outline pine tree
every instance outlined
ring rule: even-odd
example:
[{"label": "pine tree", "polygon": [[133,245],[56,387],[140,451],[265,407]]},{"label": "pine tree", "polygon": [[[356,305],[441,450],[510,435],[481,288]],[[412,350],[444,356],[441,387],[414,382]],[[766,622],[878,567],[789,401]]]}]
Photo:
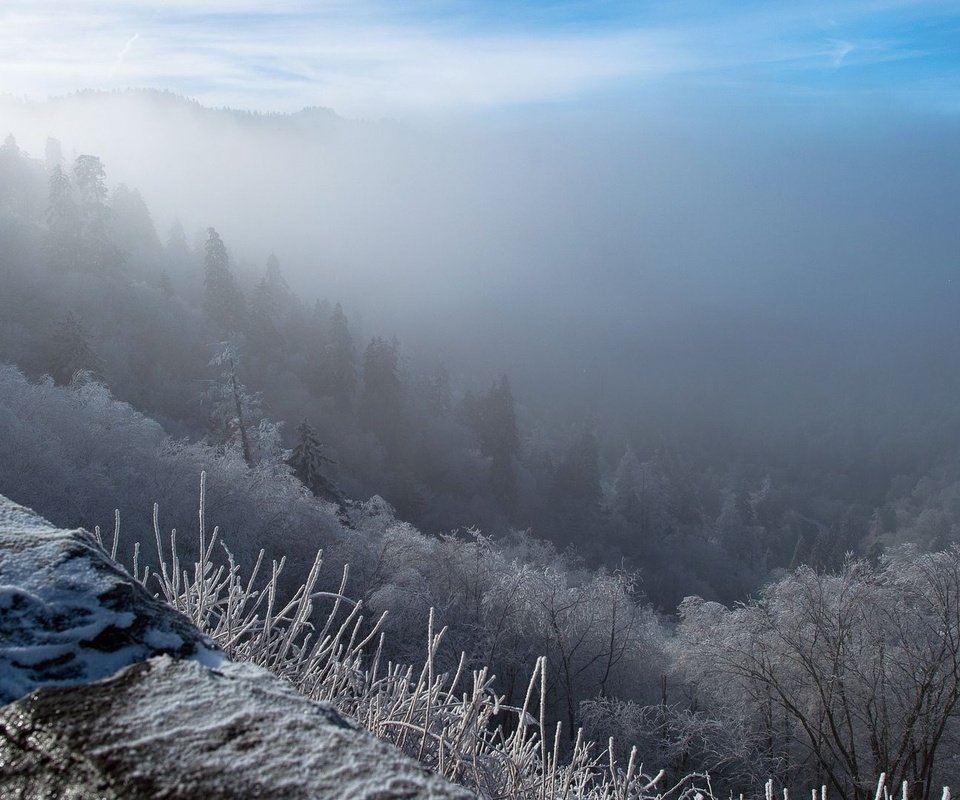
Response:
[{"label": "pine tree", "polygon": [[323,446],[313,428],[305,420],[297,428],[297,444],[286,463],[291,467],[295,476],[312,494],[343,506],[344,497],[337,485],[323,474],[325,466],[337,463],[323,453]]},{"label": "pine tree", "polygon": [[347,412],[351,409],[356,391],[357,380],[354,345],[347,318],[343,311],[341,304],[337,303],[330,318],[330,340],[323,353],[320,381],[323,393],[334,398],[337,408],[342,412]]},{"label": "pine tree", "polygon": [[278,305],[282,303],[289,298],[290,290],[288,285],[281,271],[279,261],[275,254],[271,253],[266,262],[266,272],[265,279],[268,287]]},{"label": "pine tree", "polygon": [[150,212],[138,189],[129,189],[124,183],[114,189],[111,201],[113,216],[111,227],[115,240],[121,249],[129,251],[137,251],[148,250],[158,252],[161,248],[160,240],[156,232]]},{"label": "pine tree", "polygon": [[574,440],[556,471],[552,489],[552,499],[561,532],[569,539],[580,536],[593,529],[602,493],[600,481],[598,444],[595,435],[588,431],[583,433]]},{"label": "pine tree", "polygon": [[81,202],[85,212],[92,216],[102,216],[105,208],[106,198],[108,194],[105,181],[105,169],[100,158],[93,155],[79,155],[76,160],[74,166],[74,175]]},{"label": "pine tree", "polygon": [[0,212],[8,209],[18,216],[24,216],[30,213],[30,192],[28,187],[29,183],[27,178],[30,162],[25,153],[21,150],[11,133],[0,146]]},{"label": "pine tree", "polygon": [[77,267],[80,244],[80,217],[78,207],[74,199],[73,188],[69,177],[60,166],[56,165],[52,169],[49,180],[49,198],[47,218],[48,226],[48,251],[50,267],[61,271]]},{"label": "pine tree", "polygon": [[99,359],[88,343],[88,337],[83,325],[72,313],[68,313],[62,320],[48,341],[47,354],[47,365],[55,383],[62,386],[70,384],[78,374],[85,373],[96,379],[101,379],[103,370]]},{"label": "pine tree", "polygon": [[0,145],[0,158],[19,158],[21,154],[21,151],[12,133],[7,135],[2,145]]},{"label": "pine tree", "polygon": [[283,343],[278,329],[279,313],[277,300],[266,278],[259,281],[252,294],[250,309],[250,335],[262,351],[275,352]]},{"label": "pine tree", "polygon": [[74,166],[74,179],[77,192],[80,227],[80,263],[83,268],[93,272],[110,272],[118,270],[123,260],[123,252],[108,239],[108,219],[112,215],[106,204],[107,192],[104,167],[99,157],[91,155],[81,155],[76,160]]},{"label": "pine tree", "polygon": [[208,237],[205,247],[204,272],[204,308],[210,319],[224,332],[239,331],[242,327],[244,312],[244,297],[229,268],[229,258],[225,245],[216,230],[212,227],[207,229]]},{"label": "pine tree", "polygon": [[185,262],[190,259],[191,254],[184,229],[179,219],[175,219],[169,231],[166,245],[166,249],[168,256],[176,261]]},{"label": "pine tree", "polygon": [[449,375],[444,365],[439,363],[430,379],[428,390],[428,400],[430,413],[439,418],[445,418],[450,414],[453,403]]},{"label": "pine tree", "polygon": [[508,510],[513,507],[516,497],[516,483],[514,461],[519,452],[520,442],[516,420],[514,399],[508,378],[504,375],[476,405],[474,416],[475,429],[481,452],[491,458],[489,481],[493,494]]},{"label": "pine tree", "polygon": [[363,364],[363,391],[361,399],[361,422],[375,434],[391,458],[399,455],[402,407],[402,389],[399,373],[399,344],[396,339],[388,343],[380,337],[375,337],[365,350]]},{"label": "pine tree", "polygon": [[499,382],[495,383],[481,401],[479,408],[479,422],[478,438],[481,449],[486,455],[508,459],[518,454],[520,442],[515,413],[515,404],[508,378],[504,375]]}]

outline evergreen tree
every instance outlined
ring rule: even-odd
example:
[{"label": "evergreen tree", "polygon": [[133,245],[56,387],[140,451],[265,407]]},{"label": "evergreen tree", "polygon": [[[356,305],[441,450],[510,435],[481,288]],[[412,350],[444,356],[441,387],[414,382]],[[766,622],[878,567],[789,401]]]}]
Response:
[{"label": "evergreen tree", "polygon": [[101,159],[93,155],[79,155],[74,164],[74,175],[81,202],[85,213],[91,216],[103,216],[108,192],[105,181],[106,173]]},{"label": "evergreen tree", "polygon": [[444,365],[439,363],[430,379],[428,389],[428,396],[429,410],[435,417],[444,418],[450,414],[453,403],[449,375]]},{"label": "evergreen tree", "polygon": [[275,254],[271,253],[266,262],[266,270],[265,281],[270,291],[278,305],[289,299],[290,291],[289,287],[281,271],[279,261]]},{"label": "evergreen tree", "polygon": [[29,183],[27,176],[29,165],[29,160],[19,147],[11,133],[0,146],[0,211],[10,211],[19,216],[26,216],[29,212]]},{"label": "evergreen tree", "polygon": [[21,154],[21,151],[12,133],[6,136],[2,145],[0,145],[0,158],[19,158]]},{"label": "evergreen tree", "polygon": [[305,420],[297,428],[297,443],[286,463],[290,466],[294,474],[308,490],[315,495],[342,506],[344,501],[344,496],[336,484],[324,475],[325,465],[332,465],[337,463],[323,453],[323,446],[316,432]]},{"label": "evergreen tree", "polygon": [[552,490],[553,504],[562,533],[571,540],[593,529],[602,493],[600,481],[598,444],[593,432],[584,432],[573,441],[555,473]]},{"label": "evergreen tree", "polygon": [[260,349],[267,352],[274,352],[280,348],[283,342],[278,329],[279,313],[277,300],[266,278],[262,278],[254,289],[251,299],[250,316],[250,329],[251,337]]},{"label": "evergreen tree", "polygon": [[380,337],[375,337],[365,350],[363,364],[363,390],[361,400],[361,422],[370,430],[374,432],[391,459],[399,455],[402,408],[402,388],[399,373],[399,344],[396,339],[388,343]]},{"label": "evergreen tree", "polygon": [[348,321],[339,302],[327,318],[324,306],[318,303],[314,312],[317,336],[322,343],[316,369],[316,386],[318,394],[333,398],[339,411],[346,414],[352,408],[357,386],[357,377],[354,344]]},{"label": "evergreen tree", "polygon": [[88,337],[82,322],[69,312],[61,321],[49,339],[47,349],[47,367],[56,384],[61,386],[70,384],[79,373],[86,373],[96,379],[101,379],[103,370],[100,360],[88,343]]},{"label": "evergreen tree", "polygon": [[74,166],[74,179],[77,192],[80,227],[80,263],[83,268],[93,272],[114,272],[121,266],[123,254],[108,238],[108,220],[111,214],[106,204],[107,192],[104,167],[99,157],[91,155],[81,155],[76,160]]},{"label": "evergreen tree", "polygon": [[56,165],[52,169],[49,180],[49,198],[47,218],[48,226],[48,252],[50,266],[55,269],[65,270],[77,267],[80,243],[80,217],[78,207],[74,199],[73,188],[69,177],[60,166]]},{"label": "evergreen tree", "polygon": [[132,252],[147,250],[154,252],[160,251],[161,245],[148,208],[138,190],[128,188],[124,183],[114,190],[112,197],[112,207],[114,214],[112,229],[115,240],[121,249]]},{"label": "evergreen tree", "polygon": [[[289,320],[295,306],[288,286],[280,270],[279,263],[275,255],[271,254],[267,261],[265,274],[258,283],[251,297],[250,320],[250,328],[252,336],[259,346],[264,356],[273,356],[283,347],[284,339],[282,329],[285,316]],[[291,333],[297,332],[295,326]]]},{"label": "evergreen tree", "polygon": [[229,268],[229,258],[225,245],[216,230],[212,227],[207,230],[208,236],[205,247],[204,272],[204,308],[210,319],[224,332],[239,331],[242,327],[244,312],[244,297]]},{"label": "evergreen tree", "polygon": [[508,459],[518,455],[520,443],[515,413],[515,405],[511,387],[507,377],[503,376],[482,399],[479,406],[478,431],[478,439],[482,452],[486,455]]},{"label": "evergreen tree", "polygon": [[507,510],[512,509],[516,499],[516,482],[514,460],[519,453],[520,442],[515,413],[514,399],[508,378],[504,375],[477,403],[473,413],[475,429],[481,452],[491,458],[489,479],[492,493]]},{"label": "evergreen tree", "polygon": [[566,493],[587,508],[595,509],[601,497],[599,462],[599,450],[596,436],[588,431],[581,434],[570,447],[560,469],[559,479]]},{"label": "evergreen tree", "polygon": [[175,219],[169,231],[166,246],[167,253],[170,258],[180,262],[186,262],[191,256],[190,248],[188,244],[184,229],[179,219]]},{"label": "evergreen tree", "polygon": [[329,371],[329,384],[331,393],[340,409],[345,412],[351,408],[356,390],[357,380],[354,345],[347,318],[343,311],[341,303],[336,303],[330,319],[330,342],[327,363]]}]

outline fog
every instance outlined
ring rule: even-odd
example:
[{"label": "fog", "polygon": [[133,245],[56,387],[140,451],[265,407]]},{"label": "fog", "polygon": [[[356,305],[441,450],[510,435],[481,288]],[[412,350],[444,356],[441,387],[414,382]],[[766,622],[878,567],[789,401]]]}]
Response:
[{"label": "fog", "polygon": [[[288,563],[277,597],[291,595],[321,549],[324,557],[303,595],[321,603],[350,594],[350,639],[367,637],[354,609],[385,624],[377,652],[395,664],[420,664],[427,627],[448,634],[430,647],[439,671],[486,675],[498,709],[520,708],[532,662],[542,671],[539,714],[572,742],[576,727],[664,769],[666,787],[691,770],[710,774],[716,796],[762,785],[832,786],[838,796],[856,798],[880,773],[921,800],[955,777],[960,533],[960,318],[958,311],[960,126],[953,118],[873,107],[719,103],[703,92],[572,103],[430,119],[350,120],[324,109],[277,116],[211,109],[168,93],[87,93],[41,103],[0,100],[0,157],[0,491],[61,526],[109,529],[116,509],[124,523],[119,552],[144,568],[134,544],[176,527],[183,565],[194,560],[199,475],[206,497],[199,524],[215,525],[231,564]],[[889,757],[877,741],[913,748],[916,758]],[[853,747],[874,759],[853,767]],[[367,662],[351,654],[344,675]]]},{"label": "fog", "polygon": [[887,427],[904,414],[918,415],[910,429],[919,436],[926,417],[955,386],[958,236],[959,125],[952,118],[866,109],[780,108],[721,110],[702,95],[683,103],[645,98],[629,111],[605,102],[470,116],[440,122],[354,121],[322,108],[284,116],[214,110],[158,93],[83,94],[45,103],[3,102],[0,123],[29,153],[41,155],[47,135],[61,139],[65,155],[93,152],[104,158],[109,183],[139,187],[163,239],[175,217],[192,233],[215,226],[240,264],[255,273],[273,251],[292,286],[306,301],[318,297],[342,301],[365,335],[398,335],[408,354],[458,365],[456,380],[466,386],[482,386],[501,373],[510,374],[519,397],[544,413],[601,422],[622,432],[680,431],[683,436],[791,437],[800,426],[846,414]]}]

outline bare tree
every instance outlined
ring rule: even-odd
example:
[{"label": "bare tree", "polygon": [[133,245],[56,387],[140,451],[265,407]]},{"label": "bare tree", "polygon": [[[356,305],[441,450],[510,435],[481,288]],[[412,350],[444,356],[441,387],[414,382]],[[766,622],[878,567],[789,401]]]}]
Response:
[{"label": "bare tree", "polygon": [[921,555],[912,550],[899,550],[876,565],[850,559],[838,575],[820,575],[805,567],[771,587],[757,600],[731,610],[693,598],[682,605],[682,663],[705,697],[723,706],[745,705],[770,728],[770,748],[778,747],[777,734],[782,733],[790,752],[793,772],[832,785],[841,796],[860,800],[874,790],[876,775],[884,772],[894,787],[906,782],[913,798],[929,798],[935,778],[938,752],[950,728],[956,724],[960,679],[960,549]]}]

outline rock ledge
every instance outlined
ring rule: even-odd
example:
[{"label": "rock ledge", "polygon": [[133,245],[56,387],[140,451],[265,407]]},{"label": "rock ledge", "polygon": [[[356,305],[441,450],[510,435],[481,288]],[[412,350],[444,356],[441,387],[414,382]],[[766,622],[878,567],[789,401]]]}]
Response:
[{"label": "rock ledge", "polygon": [[85,530],[64,531],[0,496],[0,704],[0,776],[0,796],[11,799],[98,798],[105,800],[164,798],[216,800],[231,798],[340,798],[344,800],[466,800],[474,795],[435,776],[394,748],[356,729],[329,706],[311,702],[262,668],[230,661],[184,617],[154,597],[109,559]]}]

